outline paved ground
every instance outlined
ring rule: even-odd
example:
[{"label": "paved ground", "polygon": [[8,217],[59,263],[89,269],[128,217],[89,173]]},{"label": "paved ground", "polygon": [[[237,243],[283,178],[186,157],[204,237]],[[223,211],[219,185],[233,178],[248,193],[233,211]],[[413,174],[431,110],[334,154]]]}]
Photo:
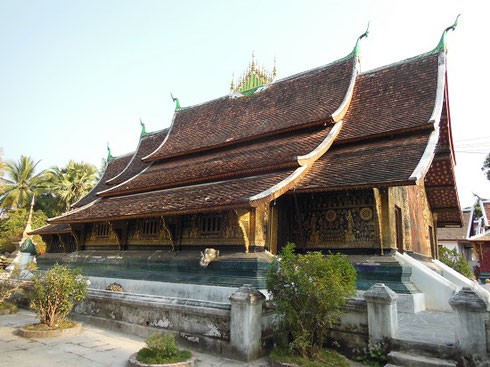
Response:
[{"label": "paved ground", "polygon": [[[84,325],[84,332],[77,335],[58,338],[32,339],[26,339],[16,335],[17,327],[38,321],[30,311],[20,310],[17,314],[0,316],[0,366],[31,367],[76,367],[127,366],[128,356],[139,350],[144,344],[142,338],[107,330]],[[220,367],[251,366],[255,367],[270,366],[265,358],[248,364],[198,352],[199,367]],[[361,365],[352,361],[352,367]]]},{"label": "paved ground", "polygon": [[449,345],[455,343],[455,318],[454,313],[425,310],[416,314],[399,313],[398,315],[399,331],[397,337],[397,339],[407,340],[421,342],[425,342],[440,345]]}]

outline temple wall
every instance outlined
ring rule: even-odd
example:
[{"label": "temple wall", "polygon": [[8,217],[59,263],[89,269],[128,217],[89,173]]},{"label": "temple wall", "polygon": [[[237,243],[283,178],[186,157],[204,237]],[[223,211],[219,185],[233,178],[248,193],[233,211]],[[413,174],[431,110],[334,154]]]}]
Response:
[{"label": "temple wall", "polygon": [[246,243],[245,238],[249,228],[241,228],[238,215],[234,210],[205,214],[191,214],[182,216],[182,233],[179,245],[183,248],[193,246],[202,246],[204,245],[209,247],[226,245],[227,246],[236,246],[238,251],[243,251]]},{"label": "temple wall", "polygon": [[375,202],[372,190],[360,190],[356,191],[328,192],[307,194],[289,195],[281,204],[280,211],[281,211],[279,231],[285,231],[282,235],[280,233],[282,247],[288,242],[294,242],[299,248],[308,249],[377,249],[379,245],[377,225],[375,215]]},{"label": "temple wall", "polygon": [[435,231],[434,221],[428,202],[424,186],[421,184],[419,185],[409,186],[406,188],[407,192],[407,200],[409,208],[410,231],[411,245],[411,250],[415,253],[430,257],[432,255],[431,251],[430,226],[432,229],[433,236]]}]

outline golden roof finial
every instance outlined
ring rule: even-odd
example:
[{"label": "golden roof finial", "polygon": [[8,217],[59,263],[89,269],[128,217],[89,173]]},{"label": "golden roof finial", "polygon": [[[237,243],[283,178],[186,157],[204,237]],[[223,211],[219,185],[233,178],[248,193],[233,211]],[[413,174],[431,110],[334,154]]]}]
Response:
[{"label": "golden roof finial", "polygon": [[273,78],[275,78],[277,74],[276,61],[276,57],[274,57],[274,62],[273,71],[273,75],[272,73]]},{"label": "golden roof finial", "polygon": [[255,60],[255,53],[253,50],[252,55],[252,59],[248,66],[240,78],[234,84],[234,75],[231,85],[232,92],[242,92],[254,90],[264,85],[268,84],[272,82],[274,78],[276,73],[275,60],[274,61],[274,70],[271,74],[265,67]]}]

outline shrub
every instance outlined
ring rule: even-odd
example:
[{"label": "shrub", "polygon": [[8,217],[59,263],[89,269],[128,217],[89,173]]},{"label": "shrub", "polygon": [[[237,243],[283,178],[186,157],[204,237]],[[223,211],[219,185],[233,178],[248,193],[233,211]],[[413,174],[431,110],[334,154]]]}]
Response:
[{"label": "shrub", "polygon": [[33,297],[29,307],[35,310],[41,319],[41,323],[47,325],[51,328],[61,323],[76,304],[84,299],[87,295],[87,282],[86,278],[82,277],[80,269],[72,270],[56,263],[50,270],[35,275],[33,279]]},{"label": "shrub", "polygon": [[439,260],[443,263],[457,271],[468,278],[472,278],[473,274],[466,260],[462,255],[457,252],[457,249],[450,250],[450,249],[441,246],[439,253]]},{"label": "shrub", "polygon": [[289,350],[304,357],[313,357],[316,351],[322,348],[326,331],[338,318],[341,314],[348,297],[354,296],[356,292],[356,272],[345,256],[338,254],[325,257],[319,252],[311,252],[304,255],[294,254],[295,245],[290,243],[280,252],[280,260],[273,263],[267,277],[267,290],[271,293],[279,320],[279,328],[283,335],[286,335],[286,342]]},{"label": "shrub", "polygon": [[180,350],[176,347],[174,335],[170,334],[163,335],[159,333],[154,333],[145,340],[147,347],[139,350],[137,360],[140,362],[148,364],[156,364],[175,363],[187,360],[193,355],[188,351]]}]

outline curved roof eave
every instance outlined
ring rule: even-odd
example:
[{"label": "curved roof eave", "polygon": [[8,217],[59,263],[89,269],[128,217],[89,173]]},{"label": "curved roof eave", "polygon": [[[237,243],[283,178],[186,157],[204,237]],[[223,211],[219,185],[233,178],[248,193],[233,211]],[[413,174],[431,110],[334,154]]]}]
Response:
[{"label": "curved roof eave", "polygon": [[[134,160],[137,156],[140,148],[144,139],[154,136],[156,134],[160,133],[164,133],[166,129],[162,129],[154,132],[147,133],[144,135],[140,136],[136,150],[135,150],[131,159],[125,167],[120,173],[105,182],[109,185],[113,185],[115,181],[125,173],[131,166]],[[169,129],[167,129],[167,134],[168,136]],[[164,140],[165,141],[166,137]]]},{"label": "curved roof eave", "polygon": [[412,173],[409,180],[416,181],[425,176],[429,169],[436,152],[437,143],[439,139],[440,131],[440,121],[444,102],[445,90],[445,80],[446,68],[445,51],[441,51],[439,55],[438,64],[438,74],[435,104],[432,114],[427,124],[433,124],[434,130],[431,134],[426,148],[417,166]]},{"label": "curved roof eave", "polygon": [[79,202],[81,201],[87,196],[96,190],[97,186],[102,182],[107,171],[109,163],[121,158],[123,158],[133,154],[133,152],[130,152],[117,157],[115,157],[109,161],[107,161],[107,163],[103,173],[102,174],[100,179],[95,184],[91,190],[86,194],[70,206],[73,208],[76,208]]},{"label": "curved roof eave", "polygon": [[253,207],[259,205],[265,201],[271,201],[275,199],[291,189],[308,171],[312,166],[316,160],[318,160],[321,156],[327,152],[340,132],[344,122],[341,120],[335,124],[334,128],[332,129],[322,143],[310,153],[296,158],[300,166],[293,173],[283,180],[270,188],[260,193],[249,198],[249,202]]}]

